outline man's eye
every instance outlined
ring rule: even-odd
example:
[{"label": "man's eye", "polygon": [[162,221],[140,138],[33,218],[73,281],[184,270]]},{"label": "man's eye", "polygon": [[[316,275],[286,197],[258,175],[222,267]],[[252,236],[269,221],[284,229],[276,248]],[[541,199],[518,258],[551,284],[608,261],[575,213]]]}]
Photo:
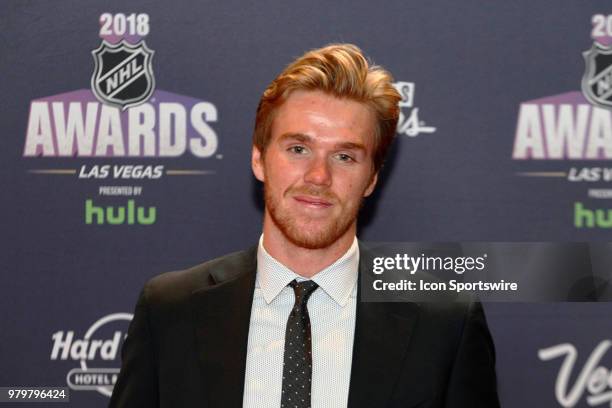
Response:
[{"label": "man's eye", "polygon": [[336,157],[339,161],[346,162],[351,162],[356,160],[351,156],[347,154],[343,153],[340,153],[336,155]]},{"label": "man's eye", "polygon": [[288,149],[290,152],[298,154],[304,154],[306,153],[306,149],[304,146],[296,145],[297,146],[293,146]]}]

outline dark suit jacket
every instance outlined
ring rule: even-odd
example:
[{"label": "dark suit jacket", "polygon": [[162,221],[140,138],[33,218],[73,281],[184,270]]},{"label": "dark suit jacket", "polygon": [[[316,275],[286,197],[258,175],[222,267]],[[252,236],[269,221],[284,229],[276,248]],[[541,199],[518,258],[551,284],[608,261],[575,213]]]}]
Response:
[{"label": "dark suit jacket", "polygon": [[[255,282],[257,247],[247,251],[231,254],[183,271],[166,273],[152,279],[143,289],[122,350],[122,366],[109,406],[131,408],[170,407],[225,408],[242,406],[250,315]],[[403,407],[494,408],[499,406],[496,388],[494,347],[481,306],[476,302],[375,303],[361,302],[358,294],[354,347],[348,406],[354,408]],[[371,253],[360,243],[360,279],[371,279]]]}]

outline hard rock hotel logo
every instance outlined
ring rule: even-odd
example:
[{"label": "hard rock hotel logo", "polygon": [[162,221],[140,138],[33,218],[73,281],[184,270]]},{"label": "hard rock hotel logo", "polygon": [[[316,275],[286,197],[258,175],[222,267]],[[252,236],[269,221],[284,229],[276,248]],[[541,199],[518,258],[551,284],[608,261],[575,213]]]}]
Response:
[{"label": "hard rock hotel logo", "polygon": [[[29,159],[30,173],[50,177],[74,177],[96,185],[94,190],[83,199],[83,223],[90,225],[153,225],[159,215],[155,207],[142,202],[146,195],[143,186],[138,183],[144,179],[159,180],[176,176],[203,176],[216,173],[213,169],[191,168],[169,168],[163,160],[188,154],[200,159],[223,158],[218,152],[218,137],[214,128],[218,115],[217,109],[213,103],[155,88],[154,52],[145,41],[151,27],[149,15],[143,13],[121,14],[104,13],[99,18],[101,44],[91,52],[93,57],[91,66],[82,68],[92,70],[90,87],[44,97],[31,101],[22,157]],[[56,162],[34,159],[61,158]],[[154,159],[143,162],[138,159]]]},{"label": "hard rock hotel logo", "polygon": [[101,394],[110,397],[114,386],[117,380],[120,369],[120,353],[122,345],[127,335],[127,328],[134,315],[127,313],[115,313],[104,316],[96,321],[83,333],[73,330],[58,330],[51,335],[51,344],[50,361],[72,361],[76,366],[69,370],[66,376],[66,383],[74,391],[96,391]]},{"label": "hard rock hotel logo", "polygon": [[[531,161],[521,163],[522,171],[515,173],[521,177],[534,177],[546,179],[561,179],[571,183],[583,183],[586,187],[586,195],[575,200],[572,205],[574,227],[579,229],[586,228],[612,228],[612,205],[602,206],[602,200],[612,199],[612,167],[608,164],[612,156],[612,16],[599,14],[592,17],[592,28],[591,35],[593,42],[590,48],[583,52],[585,67],[581,82],[581,89],[524,102],[520,104],[512,155],[513,160]],[[562,165],[573,161],[590,161],[594,165]],[[543,163],[554,159],[552,170]]]}]

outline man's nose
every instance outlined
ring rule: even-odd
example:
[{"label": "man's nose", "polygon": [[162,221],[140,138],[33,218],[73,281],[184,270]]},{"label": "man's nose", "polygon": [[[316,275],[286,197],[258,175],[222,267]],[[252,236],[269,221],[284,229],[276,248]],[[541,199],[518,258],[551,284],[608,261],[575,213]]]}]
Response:
[{"label": "man's nose", "polygon": [[317,185],[327,186],[331,185],[331,173],[328,160],[325,158],[322,157],[318,158],[314,158],[311,162],[308,168],[304,177],[305,182]]}]

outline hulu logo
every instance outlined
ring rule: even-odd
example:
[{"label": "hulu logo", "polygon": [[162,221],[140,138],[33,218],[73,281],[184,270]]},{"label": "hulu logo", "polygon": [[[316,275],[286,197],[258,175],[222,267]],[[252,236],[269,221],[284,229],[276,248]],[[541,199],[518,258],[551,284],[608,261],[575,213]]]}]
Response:
[{"label": "hulu logo", "polygon": [[576,202],[574,206],[574,224],[576,228],[585,228],[583,227],[592,228],[596,227],[603,228],[612,228],[612,209],[596,209],[592,210],[585,208],[581,202]]},{"label": "hulu logo", "polygon": [[145,215],[145,208],[140,206],[135,206],[135,200],[129,199],[126,206],[120,206],[116,207],[112,206],[103,207],[93,206],[93,199],[87,199],[85,203],[85,224],[94,224],[103,225],[103,224],[118,225],[126,224],[131,225],[137,224],[144,225],[151,225],[155,223],[156,219],[156,207],[149,207]]}]

